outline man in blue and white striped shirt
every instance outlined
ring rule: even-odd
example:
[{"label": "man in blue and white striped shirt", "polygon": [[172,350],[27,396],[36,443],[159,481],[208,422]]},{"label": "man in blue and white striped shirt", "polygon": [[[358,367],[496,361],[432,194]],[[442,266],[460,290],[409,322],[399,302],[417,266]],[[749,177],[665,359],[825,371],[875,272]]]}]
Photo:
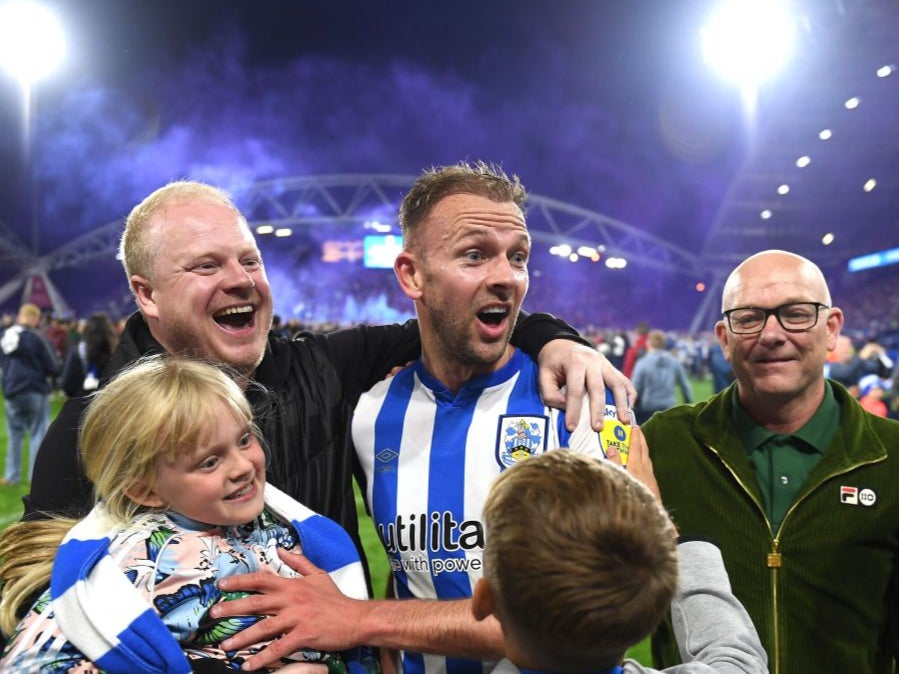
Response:
[{"label": "man in blue and white striped shirt", "polygon": [[[525,190],[516,176],[508,178],[501,169],[480,163],[456,165],[424,172],[406,197],[399,211],[405,245],[394,266],[399,284],[415,305],[422,339],[422,356],[418,361],[364,393],[356,408],[352,426],[353,440],[362,470],[365,499],[391,564],[394,591],[398,599],[463,600],[454,602],[401,602],[408,641],[403,644],[402,669],[406,672],[483,672],[483,664],[500,656],[498,626],[471,625],[467,635],[471,593],[482,572],[484,536],[481,510],[492,482],[506,467],[558,446],[603,456],[598,434],[590,428],[587,414],[572,433],[566,429],[562,413],[545,405],[539,395],[536,363],[508,342],[528,286],[530,239],[524,215]],[[422,654],[414,651],[452,653],[469,659]],[[409,632],[410,621],[421,627],[419,636]]]}]

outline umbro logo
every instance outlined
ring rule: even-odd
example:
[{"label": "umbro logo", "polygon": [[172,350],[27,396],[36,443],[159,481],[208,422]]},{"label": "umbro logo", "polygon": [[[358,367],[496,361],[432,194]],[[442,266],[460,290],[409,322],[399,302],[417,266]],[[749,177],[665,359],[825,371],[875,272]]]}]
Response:
[{"label": "umbro logo", "polygon": [[375,456],[376,460],[380,463],[389,463],[394,461],[398,456],[398,452],[397,452],[391,448],[385,448],[377,453]]}]

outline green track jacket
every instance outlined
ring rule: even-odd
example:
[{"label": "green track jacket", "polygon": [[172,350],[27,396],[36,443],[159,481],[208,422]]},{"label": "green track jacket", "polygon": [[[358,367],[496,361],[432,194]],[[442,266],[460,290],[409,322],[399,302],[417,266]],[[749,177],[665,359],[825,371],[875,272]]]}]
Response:
[{"label": "green track jacket", "polygon": [[[683,536],[710,538],[720,546],[735,594],[751,615],[768,654],[772,674],[893,673],[899,641],[899,423],[867,414],[844,387],[831,382],[841,413],[841,424],[833,441],[788,510],[776,539],[766,516],[754,472],[731,422],[732,396],[736,395],[736,384],[705,402],[690,406],[683,405],[655,415],[643,426],[663,500]],[[653,638],[653,654],[657,668],[680,662],[670,628],[664,624]]]}]

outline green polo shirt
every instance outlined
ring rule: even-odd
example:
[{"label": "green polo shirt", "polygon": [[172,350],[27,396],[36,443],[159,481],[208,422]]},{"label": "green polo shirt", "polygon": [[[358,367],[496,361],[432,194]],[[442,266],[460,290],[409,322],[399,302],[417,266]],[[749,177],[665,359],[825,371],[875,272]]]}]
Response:
[{"label": "green polo shirt", "polygon": [[777,434],[757,424],[740,403],[737,395],[733,395],[733,412],[735,427],[755,471],[765,510],[775,536],[792,502],[812,470],[829,446],[839,426],[840,420],[840,411],[829,382],[826,382],[824,400],[808,422],[794,433],[789,435]]}]

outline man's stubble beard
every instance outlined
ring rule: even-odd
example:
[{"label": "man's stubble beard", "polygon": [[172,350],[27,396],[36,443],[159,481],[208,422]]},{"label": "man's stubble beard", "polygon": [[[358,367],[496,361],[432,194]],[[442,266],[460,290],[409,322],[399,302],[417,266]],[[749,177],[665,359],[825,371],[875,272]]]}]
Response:
[{"label": "man's stubble beard", "polygon": [[[251,362],[248,358],[245,362],[236,363],[224,359],[221,354],[214,351],[208,351],[198,348],[197,344],[207,337],[201,330],[197,330],[193,323],[177,320],[173,324],[170,332],[171,344],[162,344],[167,352],[171,354],[190,358],[196,360],[212,362],[226,368],[235,375],[251,380],[254,378],[255,372],[264,357],[267,345],[267,339],[263,339],[257,354]],[[209,345],[209,349],[214,349],[217,343],[213,340]]]},{"label": "man's stubble beard", "polygon": [[[511,326],[507,329],[506,333],[500,341],[493,343],[477,343],[486,348],[480,350],[476,348],[470,334],[472,325],[464,319],[460,320],[455,314],[439,305],[431,309],[431,320],[435,337],[439,343],[438,347],[446,356],[463,365],[486,371],[497,363],[505,353],[511,337]],[[517,313],[514,317],[510,316],[510,326],[514,325],[513,318],[517,319]]]}]

